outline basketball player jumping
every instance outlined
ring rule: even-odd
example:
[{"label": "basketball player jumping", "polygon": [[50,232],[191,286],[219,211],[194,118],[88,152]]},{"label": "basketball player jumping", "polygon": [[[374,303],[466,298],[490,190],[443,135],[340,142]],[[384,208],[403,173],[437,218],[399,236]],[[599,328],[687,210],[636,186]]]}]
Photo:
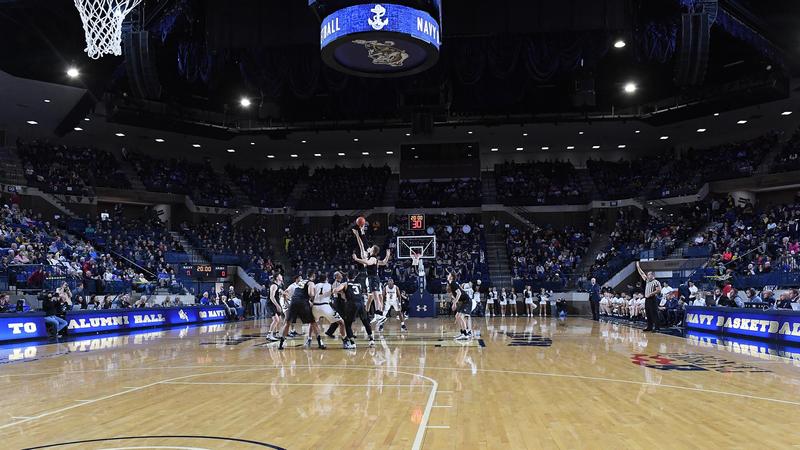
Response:
[{"label": "basketball player jumping", "polygon": [[365,267],[367,274],[366,284],[368,295],[366,310],[368,313],[374,301],[375,307],[375,318],[370,322],[373,323],[379,321],[383,313],[383,306],[381,284],[378,275],[378,270],[379,266],[386,266],[392,253],[387,249],[385,258],[382,261],[377,259],[380,249],[377,245],[374,245],[367,250],[367,259],[360,258],[353,254],[353,259]]},{"label": "basketball player jumping", "polygon": [[393,279],[389,278],[386,285],[383,290],[384,307],[382,316],[378,323],[379,331],[383,331],[384,326],[388,319],[391,310],[393,307],[401,323],[401,331],[407,331],[407,328],[405,324],[405,316],[401,307],[400,303],[399,288],[394,283]]}]

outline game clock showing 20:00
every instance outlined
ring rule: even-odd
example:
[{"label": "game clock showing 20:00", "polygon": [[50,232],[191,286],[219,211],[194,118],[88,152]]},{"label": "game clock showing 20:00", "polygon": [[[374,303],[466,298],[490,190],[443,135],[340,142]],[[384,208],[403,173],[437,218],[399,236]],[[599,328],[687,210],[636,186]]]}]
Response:
[{"label": "game clock showing 20:00", "polygon": [[186,265],[182,266],[182,270],[187,277],[192,278],[206,279],[227,278],[227,266],[223,265],[211,265],[202,264],[198,265]]},{"label": "game clock showing 20:00", "polygon": [[413,231],[419,231],[425,229],[425,216],[422,214],[413,214],[409,216],[409,229]]}]

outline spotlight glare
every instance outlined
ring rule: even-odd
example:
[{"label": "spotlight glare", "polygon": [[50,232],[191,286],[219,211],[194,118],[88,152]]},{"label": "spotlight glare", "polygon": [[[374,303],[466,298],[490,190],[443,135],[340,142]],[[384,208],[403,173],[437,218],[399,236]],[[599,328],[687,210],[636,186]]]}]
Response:
[{"label": "spotlight glare", "polygon": [[620,39],[614,43],[614,47],[618,49],[624,48],[626,46],[626,42],[624,40]]},{"label": "spotlight glare", "polygon": [[638,88],[639,87],[635,84],[637,83],[629,82],[624,85],[624,92],[630,94],[632,94],[636,92]]},{"label": "spotlight glare", "polygon": [[242,97],[240,100],[240,104],[241,106],[246,108],[250,106],[252,104],[250,99],[246,97]]},{"label": "spotlight glare", "polygon": [[71,78],[77,78],[80,74],[79,70],[77,68],[73,67],[69,67],[66,72],[67,75]]}]

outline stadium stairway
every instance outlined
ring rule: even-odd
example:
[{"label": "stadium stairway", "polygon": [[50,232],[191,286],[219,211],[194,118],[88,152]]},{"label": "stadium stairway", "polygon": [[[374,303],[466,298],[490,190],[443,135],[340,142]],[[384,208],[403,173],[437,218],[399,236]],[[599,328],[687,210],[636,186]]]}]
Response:
[{"label": "stadium stairway", "polygon": [[600,232],[594,232],[592,238],[591,243],[587,252],[586,256],[582,259],[580,264],[579,264],[576,272],[579,274],[584,274],[589,273],[590,268],[594,263],[598,254],[603,250],[607,248],[610,243],[610,237],[608,233]]},{"label": "stadium stairway", "polygon": [[0,149],[0,182],[7,184],[18,186],[27,184],[26,180],[22,171],[22,164],[12,147],[5,147]]},{"label": "stadium stairway", "polygon": [[128,161],[121,160],[119,166],[120,164],[120,169],[130,182],[132,190],[143,191],[147,190],[142,181],[140,177],[132,165],[127,162]]},{"label": "stadium stairway", "polygon": [[754,174],[769,174],[775,162],[775,160],[782,150],[784,146],[787,141],[786,139],[780,139],[775,145],[765,156],[761,164],[755,169]]},{"label": "stadium stairway", "polygon": [[288,208],[296,208],[303,196],[308,187],[308,181],[305,179],[300,179],[295,185],[292,191],[287,198],[285,203]]},{"label": "stadium stairway", "polygon": [[580,187],[586,198],[591,199],[596,199],[600,197],[599,193],[591,175],[588,169],[576,169],[576,175],[577,181]]},{"label": "stadium stairway", "polygon": [[482,199],[483,204],[497,204],[497,194],[495,180],[493,172],[486,171],[482,173],[481,181],[482,187],[481,191]]},{"label": "stadium stairway", "polygon": [[208,264],[209,262],[201,253],[194,248],[194,247],[187,239],[184,235],[177,231],[170,231],[170,235],[181,244],[185,251],[189,256],[191,262],[197,264]]},{"label": "stadium stairway", "polygon": [[511,272],[506,241],[504,234],[496,233],[486,233],[486,254],[490,276],[495,287],[502,288],[512,288]]}]

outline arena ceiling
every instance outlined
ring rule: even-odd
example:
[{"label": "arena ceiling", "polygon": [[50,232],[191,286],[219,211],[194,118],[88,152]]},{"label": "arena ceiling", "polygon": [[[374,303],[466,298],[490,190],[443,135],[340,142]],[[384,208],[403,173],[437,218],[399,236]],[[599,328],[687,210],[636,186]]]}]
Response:
[{"label": "arena ceiling", "polygon": [[[185,149],[195,142],[211,152],[258,147],[279,158],[304,152],[312,143],[350,149],[352,155],[383,153],[402,143],[455,140],[479,142],[482,151],[515,152],[517,148],[580,149],[659,148],[710,139],[713,132],[732,133],[742,129],[708,124],[719,117],[750,117],[748,127],[762,127],[785,124],[799,116],[779,116],[796,105],[793,91],[771,88],[798,74],[800,55],[800,1],[721,0],[721,4],[773,45],[782,63],[777,64],[759,48],[716,27],[712,31],[709,67],[704,85],[694,89],[674,85],[675,54],[667,52],[665,61],[642,60],[637,34],[642,23],[672,23],[680,16],[682,0],[575,0],[556,2],[545,0],[445,0],[445,51],[441,69],[402,81],[338,79],[313,59],[318,23],[304,0],[260,0],[255,18],[264,26],[232,28],[252,6],[252,0],[237,1],[238,9],[216,0],[146,0],[141,20],[154,35],[154,63],[163,91],[159,98],[143,99],[132,93],[123,56],[90,61],[83,52],[83,31],[72,0],[0,0],[0,68],[15,77],[0,77],[4,93],[18,110],[4,111],[0,118],[11,135],[54,134],[72,140],[93,142],[149,148],[159,135]],[[572,67],[521,81],[504,68],[518,67],[502,59],[514,56],[503,45],[562,50],[552,38],[566,35],[596,38],[606,45],[592,54],[584,39],[581,51],[598,59],[590,70]],[[310,73],[321,72],[319,86],[313,76],[274,85],[262,79],[254,80],[246,68],[254,55],[266,60],[287,62],[285,54],[309,55]],[[219,62],[208,80],[202,76],[188,80],[176,61],[185,61],[187,48],[202,47]],[[578,106],[572,101],[576,81],[589,79],[595,86],[596,106]],[[407,135],[418,110],[431,115],[436,124],[434,135]],[[740,97],[725,95],[726,86],[754,76],[765,82],[764,90],[752,89]],[[473,56],[483,42],[490,42],[497,61]],[[55,100],[58,95],[27,79],[65,86],[63,99]],[[241,96],[250,96],[259,107],[244,111],[236,104]],[[37,129],[19,125],[21,115],[39,117]],[[626,96],[620,87],[632,80],[640,87],[635,96]],[[620,37],[632,44],[621,50],[606,47]],[[80,67],[81,77],[71,80],[64,72],[70,66]],[[602,5],[602,15],[584,5]],[[709,129],[699,139],[696,129]],[[242,42],[260,42],[244,49]],[[509,77],[498,80],[498,71]]]}]

